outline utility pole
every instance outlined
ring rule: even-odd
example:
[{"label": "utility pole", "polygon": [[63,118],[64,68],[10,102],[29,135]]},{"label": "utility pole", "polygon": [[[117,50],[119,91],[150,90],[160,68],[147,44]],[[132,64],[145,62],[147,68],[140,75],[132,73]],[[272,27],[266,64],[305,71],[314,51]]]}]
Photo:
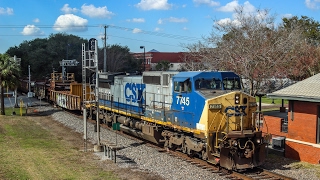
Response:
[{"label": "utility pole", "polygon": [[104,65],[103,72],[107,72],[107,63],[106,48],[106,38],[107,40],[106,32],[106,28],[109,26],[104,26],[105,31],[104,36]]}]

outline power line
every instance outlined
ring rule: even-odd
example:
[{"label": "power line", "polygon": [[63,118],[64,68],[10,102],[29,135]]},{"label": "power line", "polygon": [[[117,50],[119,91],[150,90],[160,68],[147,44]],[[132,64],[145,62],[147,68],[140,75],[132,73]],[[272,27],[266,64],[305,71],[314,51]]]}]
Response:
[{"label": "power line", "polygon": [[[157,32],[143,30],[139,29],[140,30],[136,33],[139,34],[144,34],[157,36],[172,39],[177,39],[187,41],[198,41],[202,39],[198,37],[184,36],[180,35],[172,34]],[[42,25],[38,25],[37,28],[80,28],[101,27],[101,25],[95,25],[77,26],[62,26]],[[31,26],[31,27],[24,25],[0,25],[0,28],[36,28]],[[135,29],[124,27],[117,26],[111,25],[105,25],[111,28],[118,29],[125,31],[134,31]],[[16,36],[14,35],[0,35],[1,36]],[[33,36],[44,36],[42,35],[30,35]],[[24,36],[26,35],[22,35],[20,36]],[[20,35],[15,35],[18,36]]]}]

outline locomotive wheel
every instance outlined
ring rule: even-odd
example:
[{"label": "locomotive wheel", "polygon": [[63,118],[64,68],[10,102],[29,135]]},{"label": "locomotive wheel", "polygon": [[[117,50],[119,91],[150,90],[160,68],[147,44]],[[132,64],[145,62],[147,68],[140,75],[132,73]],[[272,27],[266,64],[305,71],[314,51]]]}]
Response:
[{"label": "locomotive wheel", "polygon": [[171,144],[170,143],[169,148],[174,151],[177,149],[177,145],[173,144]]},{"label": "locomotive wheel", "polygon": [[203,149],[201,156],[202,154],[202,159],[206,161],[208,159],[207,152],[204,150]]},{"label": "locomotive wheel", "polygon": [[181,148],[182,152],[185,154],[187,154],[187,148],[184,143]]}]

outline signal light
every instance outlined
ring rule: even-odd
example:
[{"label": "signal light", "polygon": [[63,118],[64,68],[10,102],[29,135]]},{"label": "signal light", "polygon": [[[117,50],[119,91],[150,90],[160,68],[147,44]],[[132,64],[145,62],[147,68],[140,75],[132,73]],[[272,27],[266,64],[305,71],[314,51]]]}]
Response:
[{"label": "signal light", "polygon": [[240,94],[235,94],[235,104],[240,104]]}]

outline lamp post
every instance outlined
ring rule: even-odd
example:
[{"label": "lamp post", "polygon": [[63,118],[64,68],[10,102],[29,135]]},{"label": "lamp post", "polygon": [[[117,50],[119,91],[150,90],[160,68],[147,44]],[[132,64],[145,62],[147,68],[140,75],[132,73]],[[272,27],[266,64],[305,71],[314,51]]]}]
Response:
[{"label": "lamp post", "polygon": [[67,51],[66,56],[66,60],[68,60],[68,51],[70,44],[67,44]]},{"label": "lamp post", "polygon": [[144,67],[144,72],[145,70],[145,62],[146,64],[145,59],[145,46],[140,46],[140,49],[144,49],[144,59],[143,63]]}]

